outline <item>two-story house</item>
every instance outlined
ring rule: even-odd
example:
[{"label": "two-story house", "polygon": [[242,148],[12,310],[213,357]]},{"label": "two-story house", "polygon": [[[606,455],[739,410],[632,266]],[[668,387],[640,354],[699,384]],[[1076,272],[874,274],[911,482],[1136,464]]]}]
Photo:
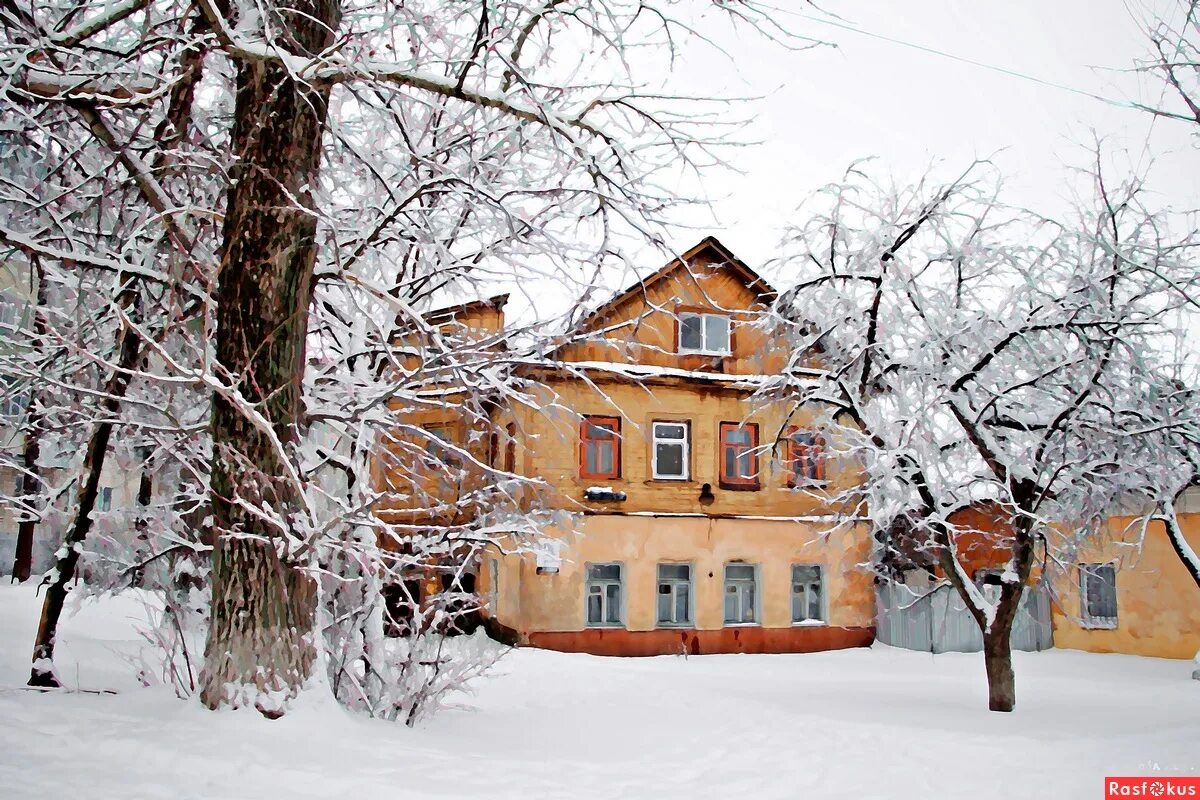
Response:
[{"label": "two-story house", "polygon": [[[874,599],[870,569],[870,524],[849,517],[834,499],[858,483],[860,467],[817,433],[816,410],[763,401],[754,393],[787,362],[786,343],[771,327],[767,310],[776,295],[772,287],[713,238],[709,238],[593,311],[569,342],[522,368],[535,402],[494,406],[483,424],[424,414],[404,417],[457,447],[474,448],[507,470],[543,480],[551,504],[572,514],[542,531],[550,539],[534,552],[492,547],[479,554],[473,584],[488,601],[487,613],[527,644],[559,650],[618,655],[738,652],[799,652],[865,645],[873,640]],[[456,324],[469,327],[483,311],[487,336],[503,330],[502,301],[493,300],[452,310]],[[414,481],[382,471],[385,481]]]}]

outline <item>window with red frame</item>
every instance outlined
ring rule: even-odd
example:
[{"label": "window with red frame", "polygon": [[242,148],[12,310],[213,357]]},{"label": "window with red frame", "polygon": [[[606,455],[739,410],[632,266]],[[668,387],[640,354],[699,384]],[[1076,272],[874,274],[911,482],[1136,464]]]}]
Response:
[{"label": "window with red frame", "polygon": [[759,459],[758,452],[758,425],[754,423],[742,423],[722,422],[720,426],[721,459],[720,474],[720,485],[729,488],[758,488]]},{"label": "window with red frame", "polygon": [[514,473],[516,466],[516,424],[511,422],[506,425],[505,431],[504,462],[503,468],[505,472]]},{"label": "window with red frame", "polygon": [[581,421],[580,434],[580,477],[598,479],[612,479],[620,477],[620,419],[613,417],[587,416]]},{"label": "window with red frame", "polygon": [[787,433],[786,448],[788,486],[793,487],[820,482],[825,480],[825,470],[822,440],[818,434],[812,431],[792,427]]}]

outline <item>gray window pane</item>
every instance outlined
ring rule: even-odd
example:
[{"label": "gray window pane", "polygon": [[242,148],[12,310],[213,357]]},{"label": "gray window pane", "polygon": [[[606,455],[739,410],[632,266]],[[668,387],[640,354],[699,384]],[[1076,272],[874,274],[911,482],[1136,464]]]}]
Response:
[{"label": "gray window pane", "polygon": [[683,476],[683,448],[681,444],[675,444],[659,442],[656,446],[656,470],[659,475]]},{"label": "gray window pane", "polygon": [[725,470],[725,474],[732,477],[736,477],[738,475],[736,462],[737,458],[736,451],[726,448],[724,454]]},{"label": "gray window pane", "polygon": [[754,577],[754,569],[753,565],[743,564],[730,564],[725,567],[726,580],[752,580]]},{"label": "gray window pane", "polygon": [[598,457],[598,468],[597,472],[601,474],[609,474],[613,472],[613,448],[611,443],[605,442],[597,443]]},{"label": "gray window pane", "polygon": [[736,586],[728,586],[726,590],[724,606],[724,618],[725,622],[729,623],[738,621],[738,598]]},{"label": "gray window pane", "polygon": [[686,586],[678,586],[676,592],[676,612],[675,621],[680,623],[689,622],[690,620],[689,596],[690,594]]},{"label": "gray window pane", "polygon": [[593,592],[589,592],[587,600],[587,621],[592,624],[599,623],[603,620],[602,607],[602,596],[598,590]]},{"label": "gray window pane", "polygon": [[718,315],[706,315],[704,319],[705,323],[705,349],[712,351],[725,351],[729,349],[729,319]]},{"label": "gray window pane", "polygon": [[671,579],[688,580],[690,577],[690,566],[686,564],[658,564],[658,574],[660,580]]},{"label": "gray window pane", "polygon": [[686,435],[686,426],[682,424],[671,424],[655,423],[654,430],[655,437],[661,439],[684,439]]},{"label": "gray window pane", "polygon": [[589,566],[589,579],[598,580],[620,580],[620,564],[594,564]]},{"label": "gray window pane", "polygon": [[809,601],[808,618],[818,620],[823,618],[821,603],[821,588],[819,584],[815,584],[810,587],[809,594]]},{"label": "gray window pane", "polygon": [[1086,607],[1087,615],[1094,618],[1113,619],[1117,618],[1117,602],[1115,586],[1115,568],[1111,565],[1092,565],[1086,568],[1085,579]]},{"label": "gray window pane", "polygon": [[620,586],[616,584],[610,584],[606,586],[607,594],[607,616],[605,621],[609,623],[619,623],[620,619]]},{"label": "gray window pane", "polygon": [[798,583],[805,583],[820,580],[820,569],[818,566],[806,565],[793,565],[793,582]]},{"label": "gray window pane", "polygon": [[681,348],[686,349],[697,350],[702,349],[703,344],[702,335],[702,319],[697,315],[685,315],[680,318],[680,344]]},{"label": "gray window pane", "polygon": [[755,588],[753,583],[744,586],[742,616],[742,622],[751,622],[755,621]]},{"label": "gray window pane", "polygon": [[657,618],[660,623],[671,622],[671,601],[672,597],[671,592],[671,586],[662,583],[659,587],[659,592],[657,600]]}]

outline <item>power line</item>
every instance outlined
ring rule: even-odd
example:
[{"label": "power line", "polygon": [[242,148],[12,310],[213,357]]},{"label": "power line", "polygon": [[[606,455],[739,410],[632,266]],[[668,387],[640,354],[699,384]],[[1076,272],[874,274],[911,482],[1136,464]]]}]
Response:
[{"label": "power line", "polygon": [[985,69],[1005,75],[1085,97],[1123,109],[1142,110],[1133,102],[1116,100],[1075,87],[1049,80],[1013,69],[954,54],[928,46],[869,31],[843,21],[818,17],[794,11],[794,15],[816,23],[827,25],[872,38]]}]

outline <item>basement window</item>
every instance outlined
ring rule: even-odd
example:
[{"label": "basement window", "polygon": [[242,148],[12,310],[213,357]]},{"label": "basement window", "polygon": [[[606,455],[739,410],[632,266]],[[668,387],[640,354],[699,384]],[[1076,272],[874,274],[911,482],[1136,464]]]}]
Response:
[{"label": "basement window", "polygon": [[587,564],[586,601],[586,619],[588,627],[620,627],[622,623],[622,594],[623,590],[622,565],[618,563]]},{"label": "basement window", "polygon": [[1116,629],[1118,616],[1116,586],[1116,569],[1113,563],[1105,564],[1080,564],[1080,580],[1082,621],[1085,627],[1097,629]]},{"label": "basement window", "polygon": [[692,622],[691,605],[692,585],[690,564],[659,563],[657,567],[658,578],[657,595],[657,622],[659,626],[689,626]]},{"label": "basement window", "polygon": [[797,624],[816,624],[823,623],[825,619],[823,595],[824,597],[821,566],[816,565],[792,565],[792,623]]},{"label": "basement window", "polygon": [[724,621],[726,625],[753,624],[757,623],[757,569],[755,565],[742,563],[730,563],[725,566],[724,572],[725,584]]}]

